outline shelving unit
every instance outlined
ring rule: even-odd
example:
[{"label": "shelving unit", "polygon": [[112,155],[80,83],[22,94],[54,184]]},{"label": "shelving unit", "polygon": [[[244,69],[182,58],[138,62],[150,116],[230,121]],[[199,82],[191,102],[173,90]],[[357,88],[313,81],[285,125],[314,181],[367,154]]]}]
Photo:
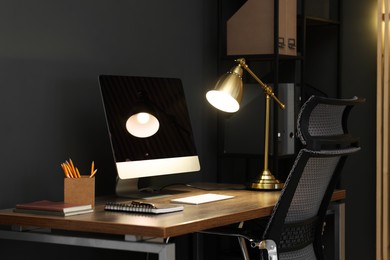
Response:
[{"label": "shelving unit", "polygon": [[[287,55],[281,54],[278,47],[279,39],[279,9],[281,4],[286,4],[285,0],[261,0],[264,2],[271,1],[274,7],[273,12],[274,19],[269,26],[273,26],[274,35],[270,36],[267,24],[260,24],[260,28],[266,28],[264,37],[273,37],[274,46],[273,53],[245,54],[228,55],[227,51],[227,34],[227,21],[241,8],[250,1],[261,1],[259,0],[237,1],[219,0],[219,73],[223,74],[235,65],[234,60],[241,57],[245,58],[251,69],[266,83],[272,85],[277,96],[283,101],[282,96],[294,101],[288,115],[294,117],[293,126],[286,127],[284,114],[275,104],[272,109],[271,121],[270,160],[269,164],[271,172],[279,179],[284,181],[293,163],[296,149],[286,149],[286,143],[295,147],[300,144],[295,135],[295,124],[297,114],[302,103],[312,94],[339,97],[340,82],[339,75],[339,53],[340,37],[339,0],[323,0],[319,1],[297,0],[296,19],[296,55]],[[262,169],[264,125],[264,95],[259,87],[250,76],[244,73],[245,86],[242,107],[236,114],[230,115],[220,113],[219,142],[219,181],[243,183],[249,181]],[[243,29],[248,30],[244,24]],[[294,95],[292,100],[290,95]]]},{"label": "shelving unit", "polygon": [[[284,102],[281,87],[283,83],[292,83],[294,98],[293,132],[294,148],[292,153],[284,154],[278,135],[283,130],[282,126],[283,112],[275,104],[273,107],[271,135],[269,165],[271,171],[279,180],[284,181],[288,174],[294,161],[299,143],[295,136],[295,121],[302,103],[312,94],[334,97],[340,97],[339,59],[340,55],[340,5],[339,0],[297,0],[296,41],[296,55],[286,55],[280,54],[277,46],[278,40],[278,7],[283,0],[272,0],[274,5],[274,33],[274,52],[267,54],[235,55],[227,55],[226,41],[227,37],[226,26],[226,21],[247,1],[243,0],[219,0],[219,71],[221,75],[236,65],[234,60],[241,57],[245,58],[252,71],[266,83],[272,85],[277,96]],[[264,94],[258,85],[248,74],[244,72],[244,95],[241,108],[237,113],[230,115],[219,112],[219,122],[218,137],[219,157],[218,181],[223,182],[244,184],[249,181],[262,170],[263,164],[264,129]],[[236,243],[232,244],[226,240],[218,240],[221,258],[241,259]],[[332,246],[330,242],[328,255],[332,256]],[[264,0],[247,0],[250,1],[266,1]],[[328,10],[321,9],[322,6]]]}]

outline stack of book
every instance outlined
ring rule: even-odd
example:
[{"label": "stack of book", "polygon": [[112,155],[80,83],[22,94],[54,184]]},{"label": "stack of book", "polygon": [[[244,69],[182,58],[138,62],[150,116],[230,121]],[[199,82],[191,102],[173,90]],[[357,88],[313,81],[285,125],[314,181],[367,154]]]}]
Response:
[{"label": "stack of book", "polygon": [[93,212],[93,208],[91,204],[84,205],[68,203],[61,202],[57,202],[46,200],[37,201],[26,203],[17,204],[15,207],[14,212],[21,213],[37,214],[63,216],[67,216],[83,214]]}]

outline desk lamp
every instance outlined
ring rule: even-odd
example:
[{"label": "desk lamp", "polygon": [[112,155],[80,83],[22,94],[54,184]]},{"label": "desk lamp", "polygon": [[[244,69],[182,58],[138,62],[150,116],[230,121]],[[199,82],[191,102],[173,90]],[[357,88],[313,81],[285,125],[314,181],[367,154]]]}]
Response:
[{"label": "desk lamp", "polygon": [[144,138],[152,136],[159,130],[160,124],[155,111],[143,93],[139,92],[138,95],[138,99],[137,103],[134,107],[130,112],[130,115],[126,122],[126,130],[131,134],[136,137],[140,138]]},{"label": "desk lamp", "polygon": [[268,167],[269,132],[270,122],[269,124],[270,110],[270,101],[271,97],[275,100],[281,109],[285,109],[285,106],[275,95],[271,86],[269,86],[262,82],[252,71],[248,66],[244,58],[234,60],[239,64],[220,77],[213,90],[207,92],[206,97],[209,103],[218,109],[229,113],[233,113],[239,110],[241,100],[243,91],[243,84],[242,80],[243,70],[244,69],[254,78],[264,91],[265,95],[265,114],[264,159],[264,168],[260,175],[248,184],[248,188],[256,190],[278,190],[282,188],[283,184],[273,176]]}]

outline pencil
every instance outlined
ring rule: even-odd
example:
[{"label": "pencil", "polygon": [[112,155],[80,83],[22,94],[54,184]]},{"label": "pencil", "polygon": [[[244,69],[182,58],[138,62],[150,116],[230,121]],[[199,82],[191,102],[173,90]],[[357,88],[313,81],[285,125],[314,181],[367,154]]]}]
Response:
[{"label": "pencil", "polygon": [[64,163],[62,163],[61,166],[64,173],[65,177],[70,178],[68,171]]},{"label": "pencil", "polygon": [[72,178],[73,178],[77,177],[75,172],[69,163],[67,162],[66,166],[67,166],[68,171],[71,177]]},{"label": "pencil", "polygon": [[90,175],[92,175],[94,171],[94,161],[92,161],[91,168]]},{"label": "pencil", "polygon": [[74,177],[77,177],[77,173],[75,169],[75,167],[71,159],[69,157],[69,160],[72,172]]},{"label": "pencil", "polygon": [[95,173],[96,175],[97,169],[96,169],[91,173],[90,178],[94,177]]}]

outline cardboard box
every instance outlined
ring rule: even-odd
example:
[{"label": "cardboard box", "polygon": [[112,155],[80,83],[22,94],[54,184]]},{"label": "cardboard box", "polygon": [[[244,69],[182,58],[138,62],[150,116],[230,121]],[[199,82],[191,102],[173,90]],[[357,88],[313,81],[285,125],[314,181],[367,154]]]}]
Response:
[{"label": "cardboard box", "polygon": [[83,176],[80,178],[64,178],[64,202],[66,203],[87,204],[91,204],[93,208],[95,204],[95,178],[89,178],[89,176]]},{"label": "cardboard box", "polygon": [[227,55],[251,55],[274,54],[275,45],[278,46],[278,50],[279,54],[297,56],[297,0],[279,0],[278,21],[278,42],[275,42],[274,29],[275,20],[274,13],[274,0],[249,0],[228,19],[226,26],[227,34]]}]

